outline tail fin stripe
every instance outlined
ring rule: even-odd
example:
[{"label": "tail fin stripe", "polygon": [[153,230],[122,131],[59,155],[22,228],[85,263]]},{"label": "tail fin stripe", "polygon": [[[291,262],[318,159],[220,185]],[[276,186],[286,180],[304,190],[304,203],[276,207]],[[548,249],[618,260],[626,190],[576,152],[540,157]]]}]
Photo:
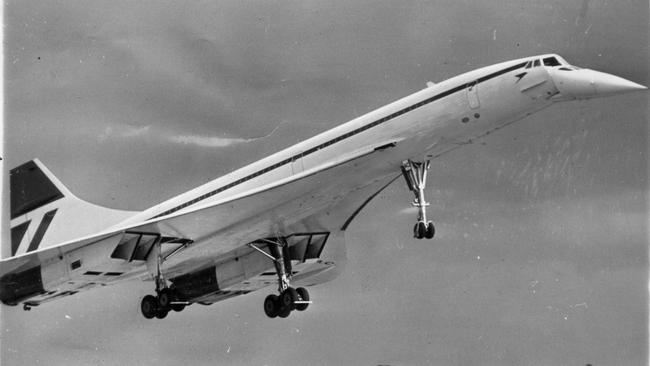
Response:
[{"label": "tail fin stripe", "polygon": [[31,241],[29,246],[27,252],[30,252],[36,250],[40,244],[43,238],[58,209],[54,209],[44,214],[43,218],[37,229],[35,234]]},{"label": "tail fin stripe", "polygon": [[29,220],[16,226],[11,229],[11,256],[15,256],[16,253],[31,222],[31,220]]}]

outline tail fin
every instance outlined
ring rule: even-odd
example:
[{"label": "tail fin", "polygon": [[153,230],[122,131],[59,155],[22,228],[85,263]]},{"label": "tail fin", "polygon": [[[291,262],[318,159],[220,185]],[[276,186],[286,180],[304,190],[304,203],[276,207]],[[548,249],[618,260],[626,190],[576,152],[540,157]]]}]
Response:
[{"label": "tail fin", "polygon": [[13,256],[33,251],[37,249],[51,246],[102,230],[134,214],[135,212],[116,210],[99,206],[83,201],[72,194],[39,160],[35,159],[15,168],[10,171],[10,195],[11,241],[2,245],[10,244],[11,248],[4,248],[3,253],[9,253]]}]

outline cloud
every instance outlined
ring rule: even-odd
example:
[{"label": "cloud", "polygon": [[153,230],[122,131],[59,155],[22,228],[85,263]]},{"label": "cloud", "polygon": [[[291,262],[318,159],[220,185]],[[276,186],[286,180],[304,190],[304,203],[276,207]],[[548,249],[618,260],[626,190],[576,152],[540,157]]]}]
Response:
[{"label": "cloud", "polygon": [[111,126],[106,126],[104,130],[98,135],[98,141],[101,142],[105,142],[108,138],[109,137],[113,135],[113,127]]},{"label": "cloud", "polygon": [[251,138],[227,137],[195,135],[178,135],[170,136],[168,140],[175,143],[186,145],[193,145],[201,147],[209,147],[213,148],[226,147],[238,144],[251,142],[271,137],[280,127],[285,122],[283,121],[275,127],[272,131],[265,135]]},{"label": "cloud", "polygon": [[212,136],[186,135],[179,135],[170,137],[170,141],[181,144],[188,145],[194,145],[202,147],[225,147],[250,141],[251,140],[239,138],[227,138]]},{"label": "cloud", "polygon": [[133,126],[129,126],[126,131],[121,135],[124,137],[135,137],[145,135],[149,131],[151,126],[149,125],[148,125],[146,126],[137,127]]},{"label": "cloud", "polygon": [[105,127],[103,131],[97,136],[98,142],[104,142],[110,137],[127,138],[131,138],[140,137],[145,135],[149,133],[151,129],[151,125],[141,126],[109,126],[111,125]]},{"label": "cloud", "polygon": [[227,147],[239,144],[252,142],[270,137],[277,131],[284,122],[284,121],[275,127],[272,131],[265,135],[251,138],[212,136],[208,135],[192,134],[176,134],[173,132],[158,129],[154,130],[151,125],[139,126],[133,126],[129,125],[123,126],[106,126],[102,132],[96,136],[99,142],[105,142],[110,138],[127,139],[148,137],[153,137],[162,141],[171,142],[177,144],[199,146],[197,147],[218,148]]}]

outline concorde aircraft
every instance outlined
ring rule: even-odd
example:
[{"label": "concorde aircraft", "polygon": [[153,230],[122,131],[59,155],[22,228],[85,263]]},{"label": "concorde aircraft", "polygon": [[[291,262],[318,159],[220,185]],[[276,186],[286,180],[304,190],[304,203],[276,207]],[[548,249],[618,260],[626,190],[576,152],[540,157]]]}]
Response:
[{"label": "concorde aircraft", "polygon": [[304,311],[311,303],[309,292],[304,288],[333,279],[345,265],[345,233],[364,207],[387,186],[404,178],[404,187],[412,191],[418,212],[412,234],[418,239],[432,239],[436,231],[427,213],[426,180],[431,161],[559,101],[592,98],[645,89],[642,85],[605,73],[573,66],[556,54],[548,54],[504,62],[475,70],[436,84],[430,83],[424,89],[141,212],[120,211],[97,206],[78,199],[38,160],[32,160],[10,171],[11,205],[11,243],[1,243],[9,257],[0,261],[0,300],[7,305],[22,305],[25,310],[90,289],[137,279],[151,281],[156,295],[146,295],[141,302],[141,311],[145,318],[165,318],[170,311],[180,311],[193,304],[207,305],[274,285],[278,286],[277,294],[268,294],[262,306],[267,316],[286,318],[293,310]]}]

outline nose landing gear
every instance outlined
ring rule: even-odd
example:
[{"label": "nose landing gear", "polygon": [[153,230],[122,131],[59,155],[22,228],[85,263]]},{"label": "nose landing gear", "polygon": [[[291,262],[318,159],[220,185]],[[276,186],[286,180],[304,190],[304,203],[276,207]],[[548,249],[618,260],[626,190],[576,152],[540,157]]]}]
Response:
[{"label": "nose landing gear", "polygon": [[418,215],[417,222],[414,227],[414,237],[418,239],[428,238],[429,239],[433,238],[435,234],[435,228],[432,221],[427,220],[426,211],[426,207],[429,206],[424,197],[424,190],[426,186],[426,178],[430,165],[430,161],[420,162],[416,162],[409,159],[402,162],[401,168],[402,174],[406,180],[407,186],[415,195],[412,205],[418,208]]},{"label": "nose landing gear", "polygon": [[296,289],[290,286],[290,279],[292,271],[291,263],[289,259],[289,249],[287,244],[284,240],[278,239],[274,240],[264,239],[259,241],[266,244],[271,254],[259,248],[255,243],[250,243],[249,246],[254,249],[273,260],[278,279],[278,289],[279,295],[272,294],[267,296],[264,302],[264,310],[266,315],[271,318],[279,317],[284,318],[288,317],[293,310],[304,311],[312,303],[309,299],[309,292],[304,288],[300,287]]}]

